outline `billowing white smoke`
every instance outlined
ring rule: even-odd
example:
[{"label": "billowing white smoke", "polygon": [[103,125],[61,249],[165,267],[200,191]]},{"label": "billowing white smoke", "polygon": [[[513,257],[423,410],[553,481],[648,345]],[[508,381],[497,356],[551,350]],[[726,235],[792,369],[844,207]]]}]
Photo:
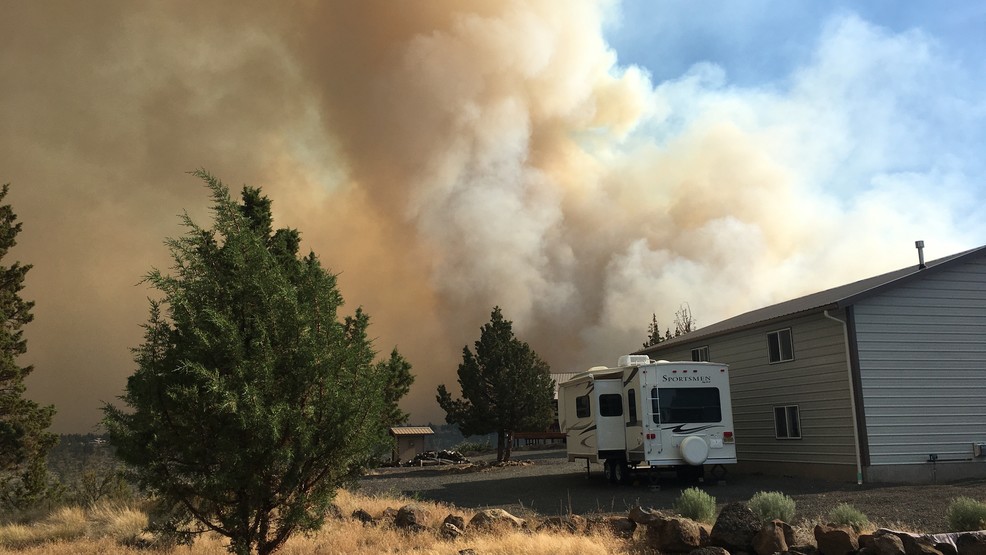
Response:
[{"label": "billowing white smoke", "polygon": [[[25,224],[23,260],[36,264],[30,294],[39,301],[30,343],[45,401],[59,404],[63,429],[96,421],[98,400],[112,399],[132,370],[126,349],[137,344],[147,290],[129,287],[152,265],[167,266],[161,239],[181,233],[174,215],[185,207],[203,221],[205,193],[180,172],[203,166],[231,184],[261,185],[272,199],[279,225],[295,226],[328,267],[338,272],[348,307],[366,306],[383,352],[396,343],[418,375],[407,406],[416,422],[442,420],[433,398],[437,383],[453,384],[462,345],[475,340],[493,305],[500,305],[519,333],[560,372],[609,363],[642,343],[652,312],[665,326],[681,303],[688,302],[700,326],[762,305],[914,262],[913,239],[925,239],[930,258],[983,243],[984,225],[968,196],[986,172],[965,162],[982,154],[945,146],[955,120],[968,121],[960,130],[983,129],[983,98],[921,33],[892,35],[848,14],[832,20],[819,40],[813,61],[783,81],[761,89],[736,87],[714,63],[700,63],[675,80],[654,84],[644,70],[622,65],[604,39],[603,25],[620,7],[609,2],[569,1],[391,2],[313,2],[301,7],[106,4],[105,9],[24,7],[0,25],[9,46],[0,57],[7,91],[0,118],[12,127],[0,148],[1,180],[15,183],[10,197]],[[94,395],[79,405],[76,392],[88,387]]]}]

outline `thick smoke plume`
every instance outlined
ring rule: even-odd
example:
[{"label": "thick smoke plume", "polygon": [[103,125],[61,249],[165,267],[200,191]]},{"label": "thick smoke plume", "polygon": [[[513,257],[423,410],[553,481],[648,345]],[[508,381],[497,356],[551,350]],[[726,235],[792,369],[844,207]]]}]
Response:
[{"label": "thick smoke plume", "polygon": [[[183,171],[204,167],[233,186],[260,185],[273,200],[278,224],[300,228],[304,240],[339,277],[349,311],[362,304],[370,314],[381,352],[396,345],[414,365],[418,379],[406,404],[416,423],[443,419],[433,399],[437,383],[453,385],[462,346],[475,340],[495,304],[558,373],[607,363],[640,346],[653,311],[666,326],[677,307],[687,301],[701,326],[757,306],[911,263],[914,239],[922,238],[941,255],[975,244],[983,229],[964,211],[962,194],[919,197],[927,176],[891,174],[896,136],[872,136],[898,122],[894,111],[873,112],[859,88],[883,82],[876,69],[916,85],[926,77],[910,73],[915,62],[932,71],[939,65],[933,54],[899,67],[896,47],[911,53],[920,36],[891,37],[852,16],[832,23],[812,65],[795,75],[783,91],[732,89],[718,67],[700,64],[678,80],[655,84],[641,68],[621,66],[602,33],[619,9],[608,2],[300,2],[295,4],[78,2],[10,3],[0,21],[0,179],[13,183],[9,198],[25,226],[15,257],[34,266],[26,295],[38,302],[29,334],[33,397],[58,405],[58,431],[88,431],[133,369],[128,348],[139,343],[149,289],[135,285],[150,267],[169,264],[162,239],[182,233],[177,216],[185,209],[200,223],[208,222],[206,191]],[[962,181],[964,177],[936,164],[934,179]]]}]

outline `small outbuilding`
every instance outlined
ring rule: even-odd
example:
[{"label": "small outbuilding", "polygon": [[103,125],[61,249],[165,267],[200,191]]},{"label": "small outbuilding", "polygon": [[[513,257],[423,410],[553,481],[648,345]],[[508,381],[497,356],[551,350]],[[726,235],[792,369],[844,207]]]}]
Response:
[{"label": "small outbuilding", "polygon": [[389,434],[396,439],[396,446],[392,455],[393,462],[405,461],[413,459],[417,455],[423,453],[427,450],[427,443],[429,436],[434,435],[434,431],[428,426],[401,426],[389,428]]},{"label": "small outbuilding", "polygon": [[652,359],[712,361],[729,364],[737,454],[740,470],[873,482],[917,482],[986,477],[986,246],[925,263],[922,242],[918,242],[919,262],[913,266],[745,313],[641,350]]}]

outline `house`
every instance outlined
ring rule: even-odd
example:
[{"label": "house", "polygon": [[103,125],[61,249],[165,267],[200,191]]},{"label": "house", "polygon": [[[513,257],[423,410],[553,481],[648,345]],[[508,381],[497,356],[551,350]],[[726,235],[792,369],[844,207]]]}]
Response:
[{"label": "house", "polygon": [[426,452],[425,445],[428,437],[434,434],[434,430],[427,426],[420,427],[410,426],[389,427],[389,434],[396,438],[396,444],[392,456],[394,462],[404,461],[408,461],[412,459],[417,455]]},{"label": "house", "polygon": [[922,242],[918,242],[920,264],[745,313],[637,352],[657,360],[709,360],[729,364],[737,446],[740,470],[872,482],[927,482],[986,476],[986,245],[924,264]]}]

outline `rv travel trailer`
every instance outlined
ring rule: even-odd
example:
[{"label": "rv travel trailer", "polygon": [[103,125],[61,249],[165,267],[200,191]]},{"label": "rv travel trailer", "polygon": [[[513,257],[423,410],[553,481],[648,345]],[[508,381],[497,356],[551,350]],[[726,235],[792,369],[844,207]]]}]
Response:
[{"label": "rv travel trailer", "polygon": [[581,459],[596,463],[602,461],[606,478],[612,482],[625,482],[634,469],[672,467],[683,477],[702,477],[705,464],[724,472],[722,465],[737,463],[727,365],[708,362],[680,362],[654,361],[645,355],[626,355],[621,357],[616,368],[595,367],[559,385],[559,415],[561,428],[566,434],[569,462]]}]

